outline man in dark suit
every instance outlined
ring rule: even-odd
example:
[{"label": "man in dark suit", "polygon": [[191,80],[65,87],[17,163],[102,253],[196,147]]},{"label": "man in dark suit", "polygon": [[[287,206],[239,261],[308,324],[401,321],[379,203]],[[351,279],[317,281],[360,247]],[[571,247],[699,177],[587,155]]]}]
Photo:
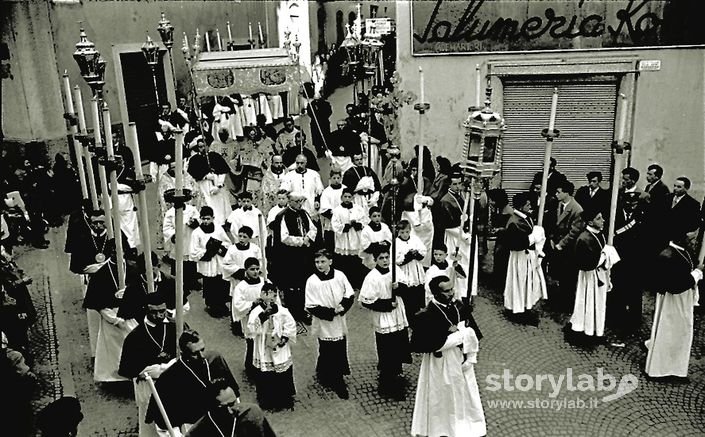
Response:
[{"label": "man in dark suit", "polygon": [[652,164],[647,169],[646,179],[648,183],[642,196],[644,202],[642,206],[644,214],[644,237],[648,239],[648,244],[644,248],[648,250],[653,257],[657,256],[668,244],[669,239],[666,233],[667,228],[666,223],[666,218],[669,207],[666,200],[667,196],[670,195],[670,191],[666,184],[662,181],[663,169],[659,164]]},{"label": "man in dark suit", "polygon": [[659,164],[652,164],[647,169],[646,179],[648,183],[645,188],[645,192],[649,194],[648,197],[650,204],[662,206],[665,201],[666,196],[670,194],[670,190],[662,180],[664,170]]},{"label": "man in dark suit", "polygon": [[687,235],[690,240],[694,239],[700,226],[700,203],[687,193],[691,185],[691,181],[686,176],[680,176],[674,181],[673,192],[666,197],[666,227],[669,233],[668,237],[671,239],[680,235]]},{"label": "man in dark suit", "polygon": [[580,204],[583,209],[596,208],[606,216],[609,212],[610,194],[608,190],[601,188],[600,184],[602,181],[602,174],[598,171],[592,171],[585,174],[589,185],[582,186],[576,191],[575,200]]},{"label": "man in dark suit", "polygon": [[[547,188],[547,197],[550,198],[556,197],[555,196],[557,188],[567,181],[567,177],[556,169],[557,163],[556,159],[551,157],[550,162],[548,177]],[[535,174],[531,185],[541,184],[542,180],[543,172],[541,171]]]},{"label": "man in dark suit", "polygon": [[575,242],[585,226],[581,217],[583,209],[573,197],[574,185],[568,181],[564,181],[556,190],[557,205],[555,225],[548,232],[548,239],[551,245],[552,253],[549,274],[559,282],[559,296],[554,296],[549,290],[549,301],[561,308],[569,311],[573,306],[577,275],[577,271],[574,263],[573,256]]}]

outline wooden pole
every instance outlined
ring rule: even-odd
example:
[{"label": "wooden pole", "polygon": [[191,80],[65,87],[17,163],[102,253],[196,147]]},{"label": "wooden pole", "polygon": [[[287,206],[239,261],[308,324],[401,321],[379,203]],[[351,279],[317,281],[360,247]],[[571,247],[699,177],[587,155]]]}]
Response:
[{"label": "wooden pole", "polygon": [[616,220],[619,186],[619,178],[624,165],[624,136],[626,127],[626,123],[628,103],[624,94],[620,93],[619,97],[618,106],[619,121],[618,126],[618,133],[616,141],[614,145],[614,165],[612,177],[612,184],[608,233],[607,244],[613,245],[614,240]]},{"label": "wooden pole", "polygon": [[396,216],[396,206],[397,188],[398,182],[396,178],[396,160],[399,158],[392,158],[392,179],[391,183],[392,195],[391,211],[392,215],[391,222],[392,237],[391,246],[391,265],[390,267],[391,271],[392,283],[396,282],[396,239],[397,235]]},{"label": "wooden pole", "polygon": [[550,161],[552,150],[553,138],[554,138],[553,134],[555,126],[555,121],[557,108],[558,92],[557,86],[555,87],[553,92],[549,125],[546,137],[541,190],[540,195],[540,201],[538,215],[538,225],[542,227],[545,210],[547,193],[548,174],[550,167]]},{"label": "wooden pole", "polygon": [[178,345],[178,340],[183,332],[184,326],[184,310],[183,306],[184,284],[183,272],[184,258],[184,248],[183,244],[184,234],[184,221],[183,214],[185,205],[181,198],[183,195],[183,150],[184,134],[182,130],[178,129],[175,132],[175,200],[174,204],[175,212],[175,262],[176,284],[176,324],[177,354],[181,354]]},{"label": "wooden pole", "polygon": [[[99,204],[96,184],[92,161],[92,156],[86,144],[79,144],[81,149],[82,160],[79,165],[83,166],[84,176],[87,180],[89,193],[92,206],[94,210],[99,210]],[[78,110],[79,125],[78,127],[81,135],[87,136],[87,125],[83,103],[82,94],[78,85],[74,86],[74,95],[76,106]]]},{"label": "wooden pole", "polygon": [[[82,148],[79,142],[76,138],[77,130],[77,126],[71,119],[69,130],[69,140],[73,147],[76,159],[77,171],[79,178],[82,198],[84,201],[89,198],[82,156]],[[76,113],[73,100],[72,92],[69,79],[67,72],[65,72],[63,76],[64,88],[66,99],[66,111],[69,115],[78,117],[79,126],[85,126],[85,118],[82,107],[78,108],[80,112]]]},{"label": "wooden pole", "polygon": [[[152,250],[149,226],[148,209],[146,189],[142,189],[137,194],[138,201],[139,221],[140,234],[142,239],[142,245],[145,261],[145,269],[148,293],[155,292],[154,278],[152,272],[153,268],[151,254]],[[137,181],[144,181],[139,144],[136,125],[133,121],[128,124],[128,131],[126,137],[126,141],[133,154],[135,174]]]},{"label": "wooden pole", "polygon": [[263,276],[266,281],[267,278],[267,261],[265,249],[266,247],[266,241],[267,235],[264,231],[263,221],[263,217],[261,213],[258,216],[258,221],[260,245],[261,252],[262,258],[261,263]]},{"label": "wooden pole", "polygon": [[417,193],[422,196],[424,189],[423,169],[424,161],[424,133],[423,116],[425,112],[424,104],[425,100],[424,79],[422,67],[419,67],[420,93],[420,108],[417,109],[419,113],[419,135],[418,160],[417,164],[418,168],[417,181]]},{"label": "wooden pole", "polygon": [[[102,206],[107,220],[105,221],[107,233],[109,238],[115,238],[113,223],[112,219],[110,199],[108,193],[109,192],[106,172],[104,166],[100,165],[98,167],[98,171],[101,187]],[[91,100],[91,106],[94,124],[93,130],[96,150],[102,147],[102,139],[100,123],[100,114],[98,106],[98,99],[95,95]]]},{"label": "wooden pole", "polygon": [[156,403],[160,413],[161,414],[170,437],[177,437],[177,435],[173,429],[172,425],[167,415],[166,411],[164,407],[161,399],[157,391],[154,383],[150,375],[145,373],[144,378],[148,384],[150,388],[151,393]]},{"label": "wooden pole", "polygon": [[[112,205],[111,209],[113,221],[118,274],[118,284],[120,289],[124,289],[125,285],[125,274],[124,251],[120,223],[121,223],[119,203],[119,191],[117,179],[117,173],[114,166],[109,169],[110,186]],[[115,163],[115,157],[112,136],[111,118],[107,104],[104,103],[103,110],[104,131],[107,155],[107,163]],[[151,270],[149,274],[151,277]]]}]

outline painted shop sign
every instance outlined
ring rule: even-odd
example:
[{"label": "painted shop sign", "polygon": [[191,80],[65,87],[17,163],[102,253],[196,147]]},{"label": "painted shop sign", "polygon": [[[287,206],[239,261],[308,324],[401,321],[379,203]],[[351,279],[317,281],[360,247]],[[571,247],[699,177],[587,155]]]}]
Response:
[{"label": "painted shop sign", "polygon": [[418,0],[412,2],[412,51],[413,55],[479,52],[584,49],[705,44],[705,27],[697,20],[699,0],[483,0]]}]

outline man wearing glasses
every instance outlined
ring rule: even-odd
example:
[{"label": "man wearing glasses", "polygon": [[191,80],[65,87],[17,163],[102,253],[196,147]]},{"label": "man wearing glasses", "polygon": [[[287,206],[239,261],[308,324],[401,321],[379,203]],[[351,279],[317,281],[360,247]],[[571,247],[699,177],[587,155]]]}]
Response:
[{"label": "man wearing glasses", "polygon": [[213,400],[213,405],[203,417],[184,435],[188,437],[202,437],[221,436],[244,437],[276,437],[275,433],[259,406],[254,404],[240,403],[236,392],[227,380],[219,378],[212,381],[208,389],[208,397]]}]

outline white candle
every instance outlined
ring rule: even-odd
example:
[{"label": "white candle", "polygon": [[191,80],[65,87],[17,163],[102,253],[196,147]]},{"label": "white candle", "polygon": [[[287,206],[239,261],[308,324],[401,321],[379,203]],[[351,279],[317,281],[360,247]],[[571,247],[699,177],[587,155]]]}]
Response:
[{"label": "white candle", "polygon": [[227,21],[227,25],[228,37],[230,43],[232,43],[232,39],[231,26],[229,21]]},{"label": "white candle", "polygon": [[475,106],[479,108],[481,105],[481,82],[480,69],[480,65],[476,64],[476,96],[476,104]]},{"label": "white candle", "polygon": [[186,32],[183,32],[183,39],[184,47],[189,47],[188,40]]},{"label": "white candle", "polygon": [[258,22],[258,31],[259,39],[260,43],[263,43],[264,41],[262,29],[261,24],[261,22]]},{"label": "white candle", "polygon": [[222,42],[221,37],[219,33],[219,29],[216,29],[216,35],[218,46],[219,51],[222,51]]},{"label": "white candle", "polygon": [[66,100],[66,111],[70,114],[74,114],[75,112],[72,96],[70,83],[68,74],[66,70],[63,75],[64,89]]},{"label": "white candle", "polygon": [[75,105],[77,109],[77,113],[79,122],[79,129],[82,135],[87,133],[87,129],[85,115],[83,104],[81,91],[78,85],[74,85],[74,98],[76,103]]},{"label": "white candle", "polygon": [[209,37],[210,37],[209,32],[210,31],[206,31],[205,36],[206,48],[209,53],[211,51]]},{"label": "white candle", "polygon": [[625,94],[621,93],[619,94],[620,102],[620,115],[618,133],[617,140],[618,144],[623,144],[626,129],[627,113],[627,102]]},{"label": "white candle", "polygon": [[554,89],[552,97],[551,110],[549,123],[548,132],[550,133],[554,130],[557,108],[558,95],[558,91],[557,87],[554,87]]},{"label": "white candle", "polygon": [[130,139],[129,140],[130,146],[131,152],[132,150],[135,166],[135,174],[138,179],[142,179],[144,175],[143,175],[141,154],[138,140],[136,124],[133,122],[128,123],[128,133],[126,136],[126,140]]},{"label": "white candle", "polygon": [[419,67],[419,71],[420,89],[420,103],[424,103],[426,101],[425,100],[424,79],[422,67]]},{"label": "white candle", "polygon": [[249,40],[251,41],[253,40],[252,33],[252,29],[251,22],[248,22],[248,28],[249,36]]},{"label": "white candle", "polygon": [[176,194],[183,194],[183,148],[184,135],[182,130],[178,129],[176,132],[175,145],[175,188]]}]

